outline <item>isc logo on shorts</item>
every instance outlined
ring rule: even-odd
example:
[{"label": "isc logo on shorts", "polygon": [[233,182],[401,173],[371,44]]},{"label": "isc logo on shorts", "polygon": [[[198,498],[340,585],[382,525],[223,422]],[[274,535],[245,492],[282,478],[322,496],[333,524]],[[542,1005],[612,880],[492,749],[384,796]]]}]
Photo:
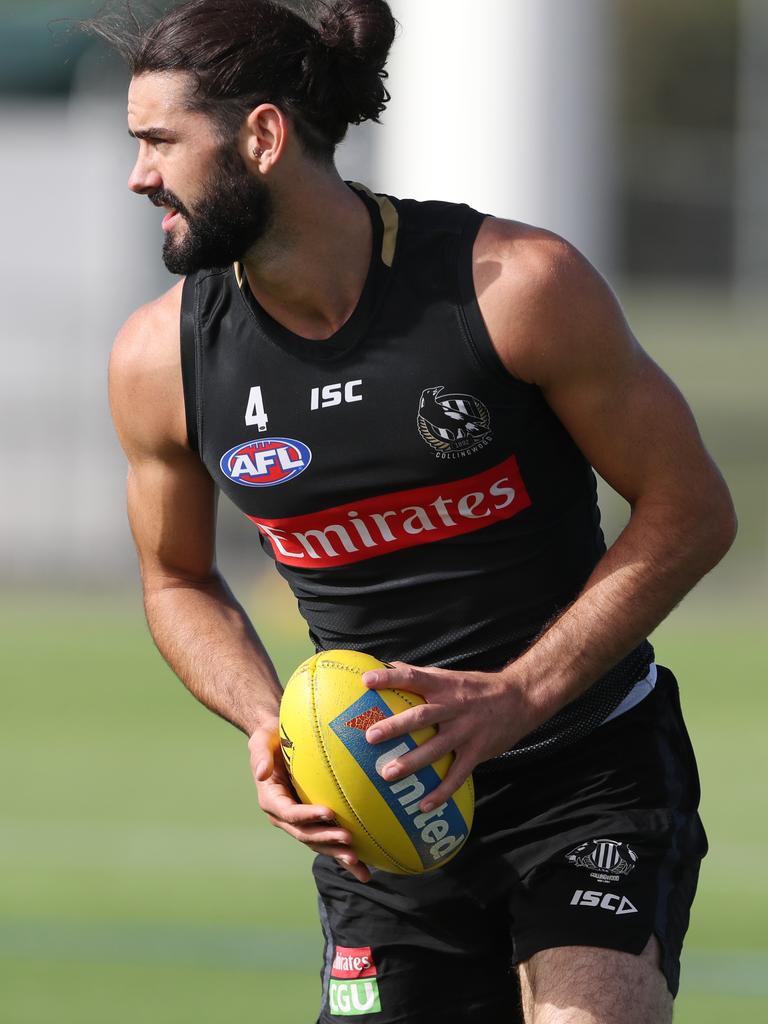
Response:
[{"label": "isc logo on shorts", "polygon": [[232,481],[242,486],[253,487],[262,487],[273,486],[285,483],[302,473],[310,464],[312,457],[310,449],[303,443],[292,439],[282,438],[265,438],[247,442],[231,449],[223,455],[220,461],[220,467],[225,476]]},{"label": "isc logo on shorts", "polygon": [[329,1009],[332,1016],[353,1016],[380,1012],[381,1008],[377,977],[377,971],[370,946],[356,948],[336,946],[329,984]]},{"label": "isc logo on shorts", "polygon": [[628,898],[611,893],[606,892],[576,889],[569,903],[574,906],[598,908],[611,912],[618,916],[627,914],[638,913],[637,909]]}]

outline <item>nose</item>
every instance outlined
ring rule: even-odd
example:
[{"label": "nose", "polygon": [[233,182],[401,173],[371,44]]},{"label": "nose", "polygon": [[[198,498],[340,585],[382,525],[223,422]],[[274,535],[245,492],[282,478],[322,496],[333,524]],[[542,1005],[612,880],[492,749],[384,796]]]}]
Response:
[{"label": "nose", "polygon": [[140,155],[128,179],[128,187],[132,192],[142,195],[150,194],[157,191],[162,188],[162,178],[159,172],[155,169],[147,166],[141,155]]}]

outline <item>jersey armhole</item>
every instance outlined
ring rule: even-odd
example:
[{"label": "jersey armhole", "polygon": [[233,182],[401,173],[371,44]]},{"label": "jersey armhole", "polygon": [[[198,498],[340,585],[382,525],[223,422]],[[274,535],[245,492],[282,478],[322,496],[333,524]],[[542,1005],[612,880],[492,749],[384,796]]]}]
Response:
[{"label": "jersey armhole", "polygon": [[180,327],[180,344],[181,366],[187,435],[189,448],[200,455],[200,435],[199,424],[200,412],[198,372],[199,366],[199,355],[198,336],[196,328],[196,288],[194,279],[190,276],[185,279],[182,295]]},{"label": "jersey armhole", "polygon": [[460,307],[468,343],[476,358],[483,368],[494,377],[502,380],[508,384],[516,384],[527,389],[534,386],[512,374],[504,365],[493,344],[479,306],[474,283],[473,266],[474,245],[480,229],[488,215],[471,209],[470,215],[465,218],[459,244],[459,263],[458,270]]}]

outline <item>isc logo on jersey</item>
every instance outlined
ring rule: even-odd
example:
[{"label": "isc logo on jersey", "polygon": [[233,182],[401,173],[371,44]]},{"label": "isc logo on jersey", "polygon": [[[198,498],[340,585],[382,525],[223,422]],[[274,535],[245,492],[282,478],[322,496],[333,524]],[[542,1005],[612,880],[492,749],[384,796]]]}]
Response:
[{"label": "isc logo on jersey", "polygon": [[231,449],[223,455],[220,461],[220,469],[232,481],[242,486],[253,487],[266,487],[286,483],[302,473],[310,464],[312,457],[310,449],[303,443],[292,439],[282,438],[265,438],[249,441]]}]

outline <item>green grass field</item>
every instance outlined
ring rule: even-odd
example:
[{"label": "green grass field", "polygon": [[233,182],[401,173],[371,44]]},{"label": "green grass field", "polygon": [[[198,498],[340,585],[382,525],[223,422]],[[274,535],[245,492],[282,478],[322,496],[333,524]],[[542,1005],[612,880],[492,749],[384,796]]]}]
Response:
[{"label": "green grass field", "polygon": [[[307,852],[261,820],[250,781],[244,737],[197,705],[169,673],[150,644],[138,607],[125,601],[84,598],[38,602],[30,598],[2,605],[3,712],[0,726],[0,1022],[8,1024],[225,1024],[250,1020],[311,1024],[317,1012],[320,940]],[[699,753],[705,793],[704,814],[712,845],[694,914],[677,1015],[678,1024],[720,1024],[725,1019],[768,1019],[768,888],[763,864],[768,848],[763,735],[768,708],[768,660],[759,625],[717,625],[682,614],[656,637],[660,659],[674,666],[681,681],[688,720]],[[306,652],[292,617],[279,602],[266,601],[272,610],[266,634],[283,678]]]}]

